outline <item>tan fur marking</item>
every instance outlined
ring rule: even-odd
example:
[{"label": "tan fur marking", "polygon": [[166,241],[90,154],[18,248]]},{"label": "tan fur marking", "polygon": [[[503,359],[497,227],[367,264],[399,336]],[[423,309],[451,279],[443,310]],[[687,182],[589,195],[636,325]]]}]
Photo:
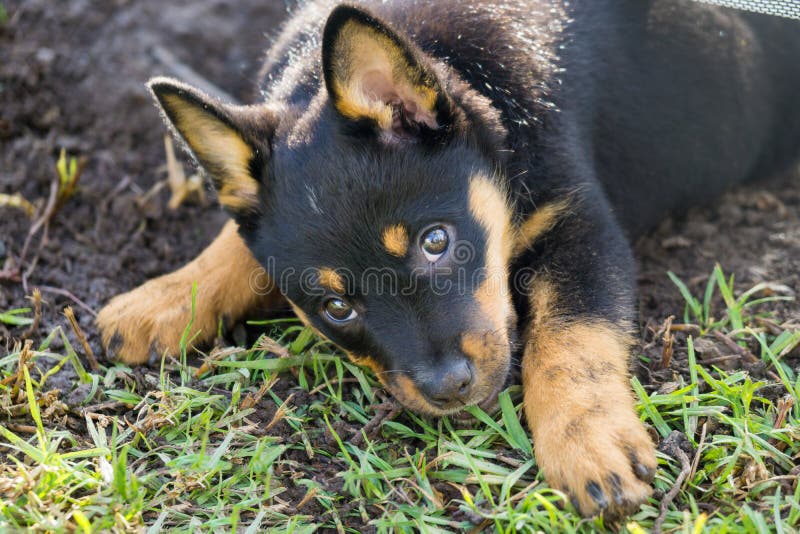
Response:
[{"label": "tan fur marking", "polygon": [[113,349],[111,355],[128,364],[146,363],[153,349],[158,357],[165,352],[172,355],[178,354],[180,339],[191,318],[191,292],[193,283],[198,282],[195,316],[189,338],[195,347],[211,341],[217,333],[217,323],[220,318],[234,321],[255,310],[265,311],[282,305],[283,299],[266,278],[266,284],[258,283],[259,291],[251,289],[254,275],[266,276],[239,235],[235,222],[229,221],[217,238],[194,260],[175,272],[156,278],[129,292],[115,297],[100,312],[96,321],[102,333],[102,341],[107,350]]},{"label": "tan fur marking", "polygon": [[368,368],[375,374],[379,381],[383,382],[383,375],[384,369],[375,359],[368,355],[364,356],[359,356],[349,352],[347,354],[349,359],[358,365]]},{"label": "tan fur marking", "polygon": [[531,332],[537,332],[548,324],[557,322],[558,311],[557,304],[557,295],[553,285],[545,281],[535,281],[531,288],[530,300],[531,302],[532,323],[530,328]]},{"label": "tan fur marking", "polygon": [[373,120],[384,130],[390,130],[392,126],[392,111],[391,107],[372,99],[368,98],[358,86],[344,84],[338,80],[334,80],[334,91],[339,97],[335,104],[337,110],[344,116],[354,120],[365,118],[369,118]]},{"label": "tan fur marking", "polygon": [[482,360],[486,357],[486,344],[482,335],[470,333],[462,334],[461,341],[461,349],[465,355],[466,355],[476,362]]},{"label": "tan fur marking", "polygon": [[258,204],[258,183],[250,175],[249,164],[254,155],[253,150],[236,131],[194,103],[173,94],[166,94],[162,96],[164,104],[173,115],[175,128],[179,131],[201,163],[208,166],[218,184],[218,196],[221,204],[234,211],[242,211],[255,208]]},{"label": "tan fur marking", "polygon": [[405,227],[399,224],[395,224],[386,227],[383,231],[381,237],[384,248],[392,255],[399,257],[403,257],[407,254],[409,243],[409,238],[408,233]]},{"label": "tan fur marking", "polygon": [[496,331],[505,333],[513,310],[508,282],[508,265],[511,253],[511,217],[505,194],[487,177],[479,176],[471,179],[469,193],[469,207],[473,216],[485,230],[487,238],[486,251],[486,276],[475,292],[475,296],[485,316],[493,321]]},{"label": "tan fur marking", "polygon": [[411,82],[420,76],[407,62],[402,51],[392,39],[365,25],[350,21],[341,28],[332,55],[335,61],[333,87],[334,94],[338,97],[335,101],[336,108],[343,115],[352,119],[372,118],[385,130],[391,129],[393,119],[391,106],[379,93],[391,93],[392,97],[411,106],[414,118],[433,128],[437,127],[434,109],[437,94],[433,88]]},{"label": "tan fur marking", "polygon": [[516,229],[514,240],[514,244],[511,256],[516,257],[526,250],[541,236],[553,228],[560,218],[568,209],[570,201],[564,200],[559,201],[547,204],[539,208],[525,221]]},{"label": "tan fur marking", "polygon": [[395,373],[391,380],[382,381],[398,401],[406,407],[418,412],[423,413],[435,414],[439,411],[434,409],[422,395],[413,382],[408,376],[402,373]]},{"label": "tan fur marking", "polygon": [[472,177],[469,190],[469,209],[475,220],[483,227],[486,237],[485,262],[485,277],[473,293],[481,313],[475,319],[475,331],[462,334],[460,343],[462,351],[471,359],[477,371],[473,395],[477,402],[483,402],[497,392],[497,388],[502,385],[499,381],[506,376],[510,365],[510,349],[508,341],[508,329],[515,317],[508,281],[508,266],[511,249],[511,214],[506,195],[495,183],[485,176]]},{"label": "tan fur marking", "polygon": [[305,326],[311,329],[319,338],[323,339],[328,340],[327,336],[326,336],[314,326],[305,312],[295,303],[288,299],[286,299],[295,314]]},{"label": "tan fur marking", "polygon": [[344,294],[346,289],[343,277],[330,268],[319,268],[319,283],[324,287],[340,294]]},{"label": "tan fur marking", "polygon": [[502,331],[495,330],[482,333],[474,332],[467,332],[462,334],[460,344],[461,350],[472,362],[477,372],[475,378],[472,394],[472,403],[484,403],[491,395],[496,395],[504,384],[504,380],[508,373],[510,365],[510,350],[507,334],[504,328]]},{"label": "tan fur marking", "polygon": [[[587,490],[587,484],[593,482],[603,489],[608,500],[611,514],[627,512],[631,506],[643,502],[651,493],[650,486],[638,478],[632,469],[632,461],[637,461],[654,470],[656,463],[653,445],[644,427],[635,414],[633,396],[626,370],[630,352],[631,338],[624,329],[603,320],[568,321],[560,316],[556,307],[557,293],[552,285],[540,280],[533,285],[531,300],[534,315],[522,364],[525,411],[533,436],[537,461],[552,486],[563,490],[573,497],[584,514],[593,514],[600,512],[597,504]],[[618,476],[622,496],[630,502],[626,505],[615,505],[612,475]]]},{"label": "tan fur marking", "polygon": [[471,358],[476,365],[482,366],[505,352],[506,347],[502,339],[498,335],[482,334],[468,332],[461,335],[461,349],[465,355]]},{"label": "tan fur marking", "polygon": [[308,317],[302,309],[293,302],[287,298],[287,301],[290,305],[293,311],[298,318],[305,326],[313,328],[312,324]]}]

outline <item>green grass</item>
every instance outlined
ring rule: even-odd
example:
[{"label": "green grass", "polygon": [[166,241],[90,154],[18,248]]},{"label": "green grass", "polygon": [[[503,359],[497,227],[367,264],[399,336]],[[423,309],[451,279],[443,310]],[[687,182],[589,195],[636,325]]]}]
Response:
[{"label": "green grass", "polygon": [[[659,514],[659,500],[654,498],[620,526],[579,518],[561,493],[549,488],[537,469],[529,437],[520,422],[520,387],[504,392],[497,414],[470,408],[476,420],[428,419],[406,412],[382,421],[373,437],[361,431],[380,409],[391,412],[391,404],[371,374],[348,362],[332,347],[292,320],[264,322],[265,335],[250,348],[217,348],[208,356],[200,377],[187,356],[164,361],[159,372],[140,372],[118,364],[89,374],[60,327],[30,350],[16,346],[0,362],[0,530],[70,531],[225,532],[310,532],[322,527],[345,532],[363,531],[366,524],[381,532],[591,532],[601,529],[648,532]],[[664,532],[796,532],[800,526],[800,468],[800,381],[797,376],[799,331],[793,326],[763,328],[764,318],[781,305],[766,286],[739,293],[717,268],[699,299],[672,274],[687,302],[683,322],[694,324],[694,337],[679,337],[668,378],[652,385],[632,380],[641,417],[661,439],[675,430],[685,433],[697,452],[690,474],[666,513]],[[758,358],[752,373],[704,365],[696,348],[700,339],[716,342],[715,331],[723,333]],[[76,405],[68,406],[52,390],[63,367],[73,367],[82,385]],[[672,488],[681,469],[680,461],[660,453],[655,487],[662,495]],[[64,348],[49,349],[57,337]],[[781,411],[784,424],[775,425]]]},{"label": "green grass", "polygon": [[4,312],[0,312],[0,323],[12,326],[26,326],[33,323],[33,319],[24,316],[32,311],[31,308],[17,308]]}]

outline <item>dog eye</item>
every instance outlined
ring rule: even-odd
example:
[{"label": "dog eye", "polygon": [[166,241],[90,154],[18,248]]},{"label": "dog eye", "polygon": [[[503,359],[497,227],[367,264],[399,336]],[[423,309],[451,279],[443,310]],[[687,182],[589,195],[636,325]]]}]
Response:
[{"label": "dog eye", "polygon": [[358,314],[347,302],[339,298],[331,298],[325,302],[324,309],[325,314],[330,321],[337,323],[341,323],[353,320]]},{"label": "dog eye", "polygon": [[447,249],[449,244],[449,237],[447,231],[441,227],[436,227],[422,234],[420,246],[428,261],[433,262],[439,259]]}]

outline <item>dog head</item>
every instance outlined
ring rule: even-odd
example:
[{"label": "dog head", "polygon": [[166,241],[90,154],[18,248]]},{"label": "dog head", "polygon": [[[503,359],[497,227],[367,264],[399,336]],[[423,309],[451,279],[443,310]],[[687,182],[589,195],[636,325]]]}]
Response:
[{"label": "dog head", "polygon": [[499,178],[504,131],[495,108],[448,69],[370,13],[342,5],[330,14],[323,33],[321,63],[324,84],[307,95],[302,106],[288,102],[248,106],[225,105],[173,80],[158,78],[149,85],[170,123],[211,178],[223,206],[232,214],[251,250],[290,301],[301,319],[345,350],[354,361],[372,368],[387,389],[408,407],[425,413],[446,414],[470,405],[492,402],[508,377],[515,318],[509,291],[508,270],[512,245],[510,208]]}]

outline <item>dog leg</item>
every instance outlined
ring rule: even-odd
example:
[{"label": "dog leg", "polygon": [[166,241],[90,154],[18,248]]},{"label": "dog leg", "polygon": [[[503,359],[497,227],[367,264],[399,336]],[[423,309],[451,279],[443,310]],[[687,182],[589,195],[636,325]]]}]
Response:
[{"label": "dog leg", "polygon": [[[592,516],[604,512],[606,517],[618,517],[636,510],[649,496],[656,465],[653,443],[634,409],[634,399],[629,382],[631,301],[635,282],[629,249],[614,220],[588,205],[570,207],[570,213],[532,247],[545,243],[543,248],[532,250],[529,255],[536,274],[525,290],[530,305],[522,364],[525,412],[533,437],[536,459],[550,485],[567,493],[575,506],[583,515]],[[558,243],[557,247],[547,247],[546,243]]]},{"label": "dog leg", "polygon": [[628,376],[629,343],[626,333],[602,320],[567,324],[538,324],[530,334],[532,339],[525,352],[523,367],[524,400],[527,418],[533,434],[537,461],[551,485],[566,492],[577,509],[584,515],[596,515],[605,510],[607,515],[617,516],[634,512],[651,493],[649,483],[654,474],[656,465],[652,441],[636,414]]},{"label": "dog leg", "polygon": [[153,279],[131,291],[113,298],[99,313],[97,322],[102,334],[102,342],[110,356],[132,365],[145,363],[166,353],[174,355],[179,352],[181,337],[192,319],[191,306],[192,285],[197,282],[194,320],[187,339],[189,347],[200,346],[213,340],[217,332],[219,319],[229,324],[254,311],[265,311],[280,306],[283,300],[238,234],[236,222],[229,221],[215,240],[194,260],[175,272]]}]

